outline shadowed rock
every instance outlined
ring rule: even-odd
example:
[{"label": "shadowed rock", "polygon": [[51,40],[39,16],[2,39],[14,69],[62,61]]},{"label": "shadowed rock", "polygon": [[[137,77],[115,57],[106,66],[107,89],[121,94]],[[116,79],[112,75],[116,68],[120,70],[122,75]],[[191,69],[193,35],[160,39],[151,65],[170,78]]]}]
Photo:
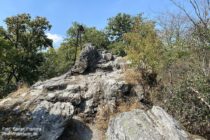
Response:
[{"label": "shadowed rock", "polygon": [[41,136],[38,138],[41,140],[57,140],[58,138],[63,132],[67,124],[71,119],[73,115],[74,111],[74,107],[70,104],[72,103],[65,103],[57,102],[54,104],[47,101],[42,101],[34,110],[32,113],[32,118],[33,118],[30,124],[29,123],[29,127],[36,128],[41,128]]},{"label": "shadowed rock", "polygon": [[96,67],[96,65],[100,59],[101,58],[99,53],[95,47],[90,44],[85,44],[84,48],[81,53],[79,58],[76,62],[72,69],[71,70],[72,73],[77,73],[81,74],[88,71],[89,73],[89,71],[93,71]]},{"label": "shadowed rock", "polygon": [[85,123],[75,119],[72,119],[71,122],[68,123],[68,125],[64,131],[64,133],[60,136],[58,140],[92,140],[92,131]]}]

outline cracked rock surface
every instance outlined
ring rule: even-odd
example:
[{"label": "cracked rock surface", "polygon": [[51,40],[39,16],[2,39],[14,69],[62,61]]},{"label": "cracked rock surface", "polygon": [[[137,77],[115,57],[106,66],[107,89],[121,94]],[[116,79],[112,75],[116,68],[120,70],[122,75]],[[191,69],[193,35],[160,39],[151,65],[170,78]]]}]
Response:
[{"label": "cracked rock surface", "polygon": [[154,107],[150,110],[146,111],[137,109],[132,111],[119,114],[119,115],[111,120],[107,131],[107,139],[110,140],[183,140],[190,139],[189,135],[182,129],[176,121],[161,108],[157,106],[152,106]]}]

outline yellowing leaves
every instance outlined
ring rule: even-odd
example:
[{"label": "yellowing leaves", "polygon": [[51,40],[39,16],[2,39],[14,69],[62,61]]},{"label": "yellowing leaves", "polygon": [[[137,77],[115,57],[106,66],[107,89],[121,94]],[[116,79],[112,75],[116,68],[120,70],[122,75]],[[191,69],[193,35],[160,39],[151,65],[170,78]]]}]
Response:
[{"label": "yellowing leaves", "polygon": [[159,66],[160,66],[159,63],[161,51],[161,43],[157,35],[156,34],[153,23],[149,21],[145,22],[142,21],[137,17],[132,31],[128,33],[124,34],[123,39],[124,37],[125,42],[128,44],[126,48],[128,54],[128,58],[132,61],[133,65],[146,69],[158,70]]}]

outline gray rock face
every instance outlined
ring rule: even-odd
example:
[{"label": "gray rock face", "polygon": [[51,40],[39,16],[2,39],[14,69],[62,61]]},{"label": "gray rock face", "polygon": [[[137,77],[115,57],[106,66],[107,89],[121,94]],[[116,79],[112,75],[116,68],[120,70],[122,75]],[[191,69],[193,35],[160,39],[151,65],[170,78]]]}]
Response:
[{"label": "gray rock face", "polygon": [[177,122],[161,108],[156,106],[152,106],[154,107],[150,110],[148,111],[138,110],[134,110],[130,112],[121,113],[110,121],[109,126],[107,132],[107,139],[110,140],[185,140],[190,139],[189,135],[183,130],[181,128]]},{"label": "gray rock face", "polygon": [[139,99],[140,102],[143,98],[144,100],[144,90],[142,85],[135,85],[132,89],[132,93],[136,95],[137,95],[137,96]]},{"label": "gray rock face", "polygon": [[42,101],[34,110],[32,113],[32,117],[33,117],[31,122],[29,125],[29,127],[36,128],[40,128],[42,129],[40,138],[38,139],[45,140],[56,140],[62,133],[65,127],[65,126],[72,117],[74,112],[74,107],[70,104],[72,103],[65,103],[57,102],[54,104],[46,101]]},{"label": "gray rock face", "polygon": [[106,80],[105,80],[103,84],[104,94],[105,98],[111,100],[113,97],[117,97],[118,93],[125,94],[129,92],[130,90],[129,84],[128,84],[124,81],[119,81],[115,79],[108,79]]},{"label": "gray rock face", "polygon": [[112,53],[106,53],[106,51],[103,51],[101,54],[102,59],[106,61],[110,61],[113,60],[113,56]]},{"label": "gray rock face", "polygon": [[100,58],[100,54],[99,53],[96,49],[95,47],[90,44],[86,44],[84,49],[82,51],[80,55],[79,59],[71,70],[74,73],[79,73],[81,74],[85,72],[86,71],[91,71],[95,69],[96,65]]}]

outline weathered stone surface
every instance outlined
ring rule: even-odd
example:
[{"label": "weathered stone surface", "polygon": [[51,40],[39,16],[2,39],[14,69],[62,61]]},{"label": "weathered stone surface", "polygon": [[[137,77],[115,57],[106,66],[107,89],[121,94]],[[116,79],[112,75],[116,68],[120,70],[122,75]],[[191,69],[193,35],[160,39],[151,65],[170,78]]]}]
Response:
[{"label": "weathered stone surface", "polygon": [[65,103],[57,102],[54,104],[46,101],[42,101],[34,110],[32,113],[32,120],[30,124],[29,123],[29,127],[36,128],[40,128],[42,129],[40,138],[38,139],[45,140],[56,140],[62,133],[65,127],[65,126],[72,117],[74,112],[74,107],[70,104],[72,103]]},{"label": "weathered stone surface", "polygon": [[136,95],[137,95],[137,96],[139,99],[140,102],[143,98],[144,100],[144,90],[142,85],[135,85],[132,89],[132,93]]},{"label": "weathered stone surface", "polygon": [[121,57],[117,57],[114,62],[114,66],[118,69],[125,69],[123,68],[127,67],[128,64],[126,60]]},{"label": "weathered stone surface", "polygon": [[66,83],[62,83],[60,84],[56,84],[48,85],[44,86],[44,90],[45,89],[48,91],[61,90],[65,89],[67,86],[67,84]]},{"label": "weathered stone surface", "polygon": [[101,64],[97,64],[97,69],[105,71],[113,71],[114,67],[115,69],[113,62],[109,62],[107,63],[103,64],[105,63]]},{"label": "weathered stone surface", "polygon": [[116,117],[111,120],[107,131],[107,139],[110,140],[164,140],[162,139],[171,140],[186,140],[190,138],[188,134],[182,129],[176,121],[161,108],[156,106],[154,106],[151,110],[147,111],[139,110],[134,110],[130,112],[125,112],[120,114]]},{"label": "weathered stone surface", "polygon": [[98,52],[95,47],[90,44],[86,44],[80,55],[79,59],[78,60],[71,70],[74,73],[79,73],[81,74],[85,72],[86,71],[91,71],[95,69],[96,65],[100,58],[100,54]]},{"label": "weathered stone surface", "polygon": [[95,81],[91,82],[92,83],[88,85],[88,89],[87,90],[83,96],[84,99],[88,100],[94,97],[101,96],[99,95],[101,92],[101,84],[99,80],[98,82],[99,78],[94,79],[97,81],[93,82]]},{"label": "weathered stone surface", "polygon": [[55,77],[45,81],[40,81],[31,86],[31,89],[41,89],[46,88],[46,90],[49,86],[49,89],[56,90],[56,86],[57,87],[59,91],[59,87],[61,87],[61,90],[65,88],[66,87],[65,78],[66,75],[65,74],[58,77]]},{"label": "weathered stone surface", "polygon": [[104,50],[101,54],[102,59],[106,60],[104,61],[109,61],[113,60],[113,57],[112,53],[108,53],[105,51]]},{"label": "weathered stone surface", "polygon": [[120,80],[122,81],[118,81],[117,79],[106,79],[108,80],[104,80],[103,87],[104,95],[107,100],[108,98],[108,100],[113,98],[114,97],[120,96],[120,94],[127,94],[130,90],[130,85],[126,83],[127,82]]}]

